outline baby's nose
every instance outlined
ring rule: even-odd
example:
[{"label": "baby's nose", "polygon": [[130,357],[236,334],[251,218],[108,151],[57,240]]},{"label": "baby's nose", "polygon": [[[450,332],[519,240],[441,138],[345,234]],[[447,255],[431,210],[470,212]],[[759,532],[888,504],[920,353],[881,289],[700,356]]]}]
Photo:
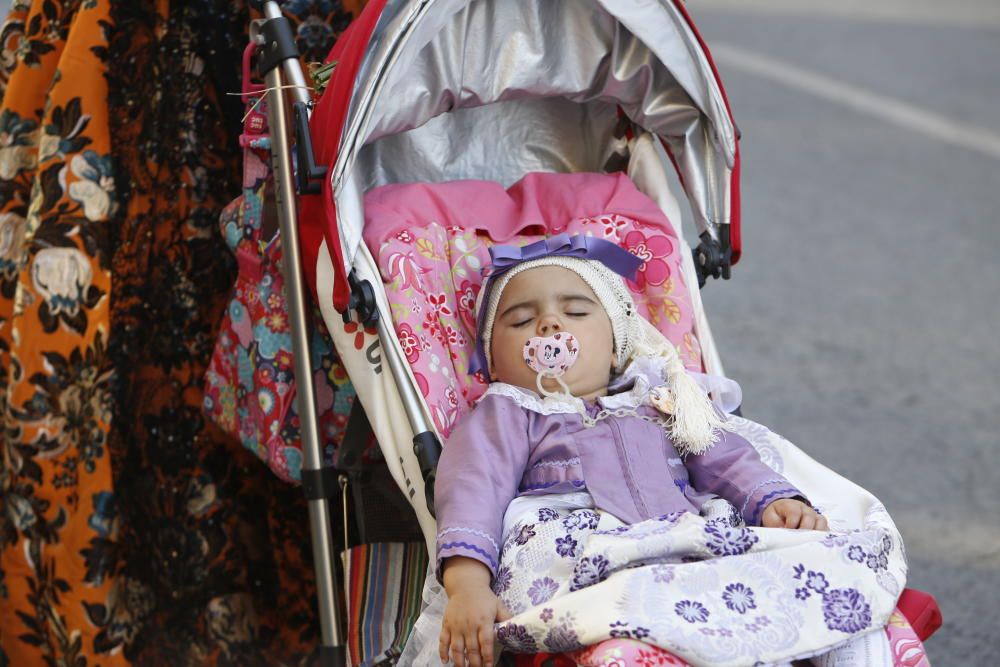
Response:
[{"label": "baby's nose", "polygon": [[557,316],[551,315],[545,315],[538,320],[538,331],[540,335],[550,335],[562,330],[561,324]]}]

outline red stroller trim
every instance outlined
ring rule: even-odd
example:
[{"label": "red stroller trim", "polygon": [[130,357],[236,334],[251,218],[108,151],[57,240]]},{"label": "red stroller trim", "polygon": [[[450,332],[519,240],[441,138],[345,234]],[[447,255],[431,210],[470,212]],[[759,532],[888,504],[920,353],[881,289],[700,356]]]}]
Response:
[{"label": "red stroller trim", "polygon": [[[731,265],[737,264],[741,256],[742,245],[741,240],[741,196],[740,192],[741,159],[739,143],[739,132],[737,128],[734,162],[731,180],[730,225]],[[735,122],[729,100],[716,65],[709,49],[688,11],[683,1],[673,0],[674,4],[685,19],[703,50],[710,67],[716,80],[734,128],[737,127]],[[664,142],[664,147],[669,155],[670,151]]]},{"label": "red stroller trim", "polygon": [[[336,61],[337,65],[324,92],[312,114],[310,123],[317,163],[331,166],[337,161],[340,139],[350,103],[358,70],[365,54],[365,50],[387,0],[370,0],[360,15],[339,38],[327,58],[327,62]],[[333,294],[333,303],[338,312],[346,311],[350,295],[337,223],[337,216],[331,180],[324,177],[321,194],[301,196],[300,201],[299,230],[302,248],[303,270],[309,287],[315,291],[316,279],[316,264],[322,240],[326,240],[328,251],[332,256],[335,275]]]}]

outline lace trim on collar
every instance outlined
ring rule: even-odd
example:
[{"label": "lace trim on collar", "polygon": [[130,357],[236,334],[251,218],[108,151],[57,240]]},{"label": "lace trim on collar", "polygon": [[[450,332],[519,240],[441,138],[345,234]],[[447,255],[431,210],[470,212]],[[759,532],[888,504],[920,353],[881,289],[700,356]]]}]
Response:
[{"label": "lace trim on collar", "polygon": [[500,382],[493,382],[483,394],[483,398],[490,395],[500,395],[511,399],[520,407],[542,415],[563,414],[580,414],[585,413],[585,405],[581,398],[569,397],[551,397],[541,398],[535,392],[512,385]]}]

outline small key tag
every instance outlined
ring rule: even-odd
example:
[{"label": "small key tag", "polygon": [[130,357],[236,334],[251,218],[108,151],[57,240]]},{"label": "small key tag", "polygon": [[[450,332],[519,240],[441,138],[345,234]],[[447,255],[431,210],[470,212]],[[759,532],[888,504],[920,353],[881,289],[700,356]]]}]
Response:
[{"label": "small key tag", "polygon": [[650,390],[650,402],[657,410],[664,414],[672,415],[674,413],[675,405],[673,393],[669,387],[665,386],[659,386]]}]

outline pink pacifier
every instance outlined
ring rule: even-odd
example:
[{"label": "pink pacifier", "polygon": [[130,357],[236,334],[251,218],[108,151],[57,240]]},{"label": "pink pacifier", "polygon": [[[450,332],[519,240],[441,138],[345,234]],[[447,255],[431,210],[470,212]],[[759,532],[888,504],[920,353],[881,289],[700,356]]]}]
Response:
[{"label": "pink pacifier", "polygon": [[560,332],[551,336],[545,337],[533,337],[526,342],[523,351],[524,359],[528,366],[538,374],[537,385],[541,393],[547,395],[551,393],[542,389],[541,382],[544,377],[555,378],[565,391],[569,393],[568,388],[559,378],[575,363],[579,354],[579,346],[574,336],[566,332]]}]

